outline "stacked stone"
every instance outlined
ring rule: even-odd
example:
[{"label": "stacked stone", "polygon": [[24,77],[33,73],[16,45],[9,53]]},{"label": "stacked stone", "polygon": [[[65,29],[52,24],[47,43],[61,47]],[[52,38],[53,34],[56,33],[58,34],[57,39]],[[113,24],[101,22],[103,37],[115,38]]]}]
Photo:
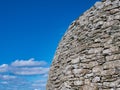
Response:
[{"label": "stacked stone", "polygon": [[120,0],[103,0],[100,2],[96,2],[94,6],[92,7],[76,20],[72,23],[63,37],[58,47],[53,61],[50,70],[49,75],[49,79],[47,85],[47,90],[120,90]]}]

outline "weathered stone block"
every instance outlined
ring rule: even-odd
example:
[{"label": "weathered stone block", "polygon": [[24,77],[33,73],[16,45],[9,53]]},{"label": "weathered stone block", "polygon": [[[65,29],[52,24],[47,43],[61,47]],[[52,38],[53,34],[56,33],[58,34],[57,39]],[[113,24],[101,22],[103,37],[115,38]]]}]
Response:
[{"label": "weathered stone block", "polygon": [[102,2],[99,1],[95,3],[95,5],[88,10],[76,20],[72,22],[73,23],[69,26],[68,30],[63,37],[58,47],[52,64],[50,69],[48,82],[47,85],[47,89],[45,90],[120,90],[120,0],[102,0]]}]

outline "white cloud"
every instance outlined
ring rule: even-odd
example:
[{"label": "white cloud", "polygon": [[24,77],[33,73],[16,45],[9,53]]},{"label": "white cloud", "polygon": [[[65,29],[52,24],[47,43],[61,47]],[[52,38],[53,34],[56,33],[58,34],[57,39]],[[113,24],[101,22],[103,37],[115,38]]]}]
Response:
[{"label": "white cloud", "polygon": [[49,70],[49,68],[41,67],[25,67],[23,68],[17,68],[12,71],[12,73],[16,74],[17,75],[38,75],[47,74]]},{"label": "white cloud", "polygon": [[33,90],[37,90],[39,89],[35,89]]},{"label": "white cloud", "polygon": [[9,75],[5,74],[7,75],[0,75],[0,79],[3,80],[9,80],[16,79],[16,76]]},{"label": "white cloud", "polygon": [[[38,80],[32,83],[32,87],[33,87],[39,90],[39,89],[42,90],[47,90],[45,89],[47,80],[45,79],[43,80]],[[41,88],[42,89],[39,88],[40,86]]]},{"label": "white cloud", "polygon": [[41,66],[46,65],[46,62],[44,61],[36,61],[34,60],[36,59],[32,58],[28,60],[17,60],[15,61],[10,65],[15,66],[19,66],[17,67],[22,66],[40,66],[43,65]]},{"label": "white cloud", "polygon": [[18,75],[42,75],[46,74],[44,75],[48,74],[49,68],[48,67],[44,67],[43,64],[45,65],[46,62],[44,61],[35,61],[34,59],[30,59],[25,61],[22,60],[18,61],[18,60],[13,62],[11,65],[5,64],[1,65],[0,68],[0,73],[1,73],[5,72],[3,73],[7,72],[5,73],[10,73]]},{"label": "white cloud", "polygon": [[48,73],[47,73],[43,75],[43,77],[48,78]]},{"label": "white cloud", "polygon": [[15,79],[17,77],[15,76],[7,75],[3,75],[3,79],[7,80],[11,79]]},{"label": "white cloud", "polygon": [[36,83],[38,84],[32,84],[33,87],[40,87],[38,86],[45,87],[46,85],[46,83],[38,83],[40,84]]},{"label": "white cloud", "polygon": [[3,81],[3,82],[0,83],[3,84],[5,85],[9,83],[7,81]]},{"label": "white cloud", "polygon": [[8,67],[8,64],[2,64],[1,66],[0,64],[0,68],[4,68]]},{"label": "white cloud", "polygon": [[28,60],[17,60],[13,62],[12,61],[10,73],[11,71],[13,74],[20,75],[36,75],[47,74],[49,70],[49,68],[48,67],[44,67],[44,65],[48,64],[44,61],[36,61],[34,60],[36,59],[32,58]]},{"label": "white cloud", "polygon": [[[2,90],[6,89],[4,90],[24,90],[22,89],[27,90],[45,90],[45,86],[46,86],[47,79],[49,68],[50,67],[46,65],[48,64],[44,61],[37,61],[33,58],[32,58],[28,60],[17,60],[15,61],[10,64],[4,64],[0,65],[0,87]],[[7,84],[7,88],[6,86]]]},{"label": "white cloud", "polygon": [[8,64],[4,64],[0,65],[0,72],[4,72],[8,71]]}]

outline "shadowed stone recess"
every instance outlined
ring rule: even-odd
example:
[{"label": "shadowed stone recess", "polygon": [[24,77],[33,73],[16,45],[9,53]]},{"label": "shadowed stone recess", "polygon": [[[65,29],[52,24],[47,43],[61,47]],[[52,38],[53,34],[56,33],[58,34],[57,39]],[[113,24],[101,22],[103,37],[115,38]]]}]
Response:
[{"label": "shadowed stone recess", "polygon": [[49,76],[46,88],[46,90],[120,90],[120,0],[102,0],[101,2],[99,1],[95,3],[95,5],[88,10],[81,16],[76,20],[72,22],[59,44],[57,49],[50,69]]}]

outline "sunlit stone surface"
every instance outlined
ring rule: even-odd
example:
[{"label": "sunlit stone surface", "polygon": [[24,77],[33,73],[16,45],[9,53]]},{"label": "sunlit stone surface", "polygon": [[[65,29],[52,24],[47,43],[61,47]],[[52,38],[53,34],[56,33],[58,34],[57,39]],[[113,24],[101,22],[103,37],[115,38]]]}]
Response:
[{"label": "sunlit stone surface", "polygon": [[67,31],[63,37],[56,51],[56,53],[50,69],[48,82],[47,85],[47,90],[120,90],[120,0],[102,0],[100,3],[100,1],[95,3],[95,5],[88,10],[81,16],[70,25]]}]

